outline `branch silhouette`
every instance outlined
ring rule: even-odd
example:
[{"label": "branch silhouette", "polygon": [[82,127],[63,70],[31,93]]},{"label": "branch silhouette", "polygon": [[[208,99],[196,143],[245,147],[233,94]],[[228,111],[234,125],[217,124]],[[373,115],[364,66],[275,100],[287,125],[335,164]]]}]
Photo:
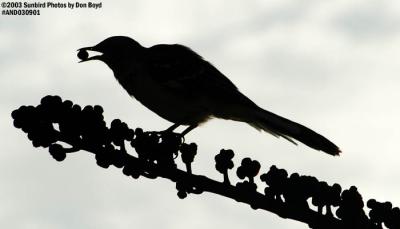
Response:
[{"label": "branch silhouette", "polygon": [[[180,134],[167,131],[155,132],[145,132],[139,128],[134,130],[129,128],[127,124],[118,119],[113,120],[108,128],[103,117],[103,110],[101,106],[86,106],[82,108],[68,100],[63,101],[59,96],[44,96],[38,106],[22,106],[12,112],[15,127],[25,132],[34,147],[41,147],[48,148],[51,155],[56,161],[63,161],[68,153],[74,153],[82,150],[95,154],[96,164],[105,169],[112,165],[122,169],[123,174],[136,179],[141,176],[152,179],[160,177],[168,179],[176,183],[177,194],[179,198],[185,198],[189,194],[200,194],[204,192],[211,192],[249,205],[254,209],[262,209],[276,214],[281,217],[295,220],[305,223],[311,228],[331,229],[344,228],[361,229],[400,228],[400,208],[392,206],[391,202],[379,202],[373,199],[367,201],[367,206],[370,210],[368,214],[364,211],[364,202],[357,188],[353,186],[343,191],[339,184],[330,185],[311,176],[305,176],[294,173],[289,175],[286,170],[271,166],[268,172],[261,174],[258,178],[267,185],[261,194],[258,190],[255,182],[260,170],[260,162],[245,157],[236,170],[236,176],[241,180],[233,186],[228,171],[234,168],[233,158],[235,153],[231,150],[221,150],[215,157],[215,169],[224,176],[222,182],[211,179],[205,176],[193,174],[191,165],[197,152],[197,145],[193,143],[187,144]],[[179,169],[175,162],[180,155],[186,170]],[[134,148],[134,152],[128,148],[127,144]],[[309,202],[313,205],[316,210],[311,209]]]}]

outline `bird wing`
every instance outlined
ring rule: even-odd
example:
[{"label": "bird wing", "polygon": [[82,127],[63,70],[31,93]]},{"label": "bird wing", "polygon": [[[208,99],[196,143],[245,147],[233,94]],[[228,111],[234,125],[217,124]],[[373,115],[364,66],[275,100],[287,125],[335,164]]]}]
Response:
[{"label": "bird wing", "polygon": [[176,44],[171,45],[161,44],[150,47],[146,56],[149,74],[154,80],[170,90],[183,95],[192,95],[199,96],[199,93],[226,92],[232,93],[238,91],[236,87],[232,82],[210,63],[206,61],[199,55],[187,47]]},{"label": "bird wing", "polygon": [[260,108],[240,92],[234,84],[216,68],[192,50],[184,46],[175,44],[176,45],[157,45],[149,48],[146,62],[149,75],[155,81],[172,92],[176,92],[180,96],[187,96],[205,101],[204,107],[210,108],[214,111],[213,115],[222,118],[246,122],[257,129],[261,129],[277,137],[280,136],[295,144],[295,139],[315,149],[324,151],[332,155],[337,155],[341,152],[339,148],[323,136],[300,124],[294,122],[267,111]]}]

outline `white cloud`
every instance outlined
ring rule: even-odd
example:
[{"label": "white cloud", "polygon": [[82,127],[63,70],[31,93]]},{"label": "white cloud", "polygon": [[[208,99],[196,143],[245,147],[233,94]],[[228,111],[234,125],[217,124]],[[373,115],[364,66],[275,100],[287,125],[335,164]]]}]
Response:
[{"label": "white cloud", "polygon": [[246,206],[211,195],[192,196],[182,201],[175,197],[174,184],[163,181],[128,180],[116,170],[102,170],[95,165],[93,158],[80,153],[62,163],[54,162],[45,151],[32,148],[25,136],[11,126],[10,112],[22,104],[36,104],[45,94],[57,94],[81,104],[100,104],[104,106],[106,119],[120,118],[128,122],[130,126],[156,130],[170,125],[130,98],[115,81],[110,70],[101,63],[77,64],[76,48],[96,44],[108,36],[120,34],[130,35],[148,47],[157,43],[185,43],[217,66],[246,94],[264,108],[305,124],[326,135],[342,147],[344,152],[341,158],[332,158],[301,145],[296,147],[284,141],[256,131],[244,124],[227,121],[211,121],[189,135],[187,140],[199,143],[200,150],[194,171],[219,178],[219,174],[213,170],[213,158],[220,148],[231,148],[235,150],[238,162],[242,157],[250,156],[261,161],[266,171],[272,163],[291,171],[314,175],[330,183],[337,182],[346,187],[357,185],[365,199],[375,197],[400,205],[398,193],[400,186],[393,182],[398,176],[397,164],[400,159],[396,151],[400,133],[396,127],[400,120],[400,108],[396,106],[400,98],[398,72],[400,41],[397,28],[400,19],[397,2],[380,3],[337,1],[324,2],[316,1],[261,1],[250,3],[239,1],[226,2],[208,1],[177,1],[159,1],[103,2],[102,10],[43,10],[43,15],[36,17],[2,17],[0,22],[1,42],[0,63],[1,131],[3,151],[0,168],[2,187],[0,191],[0,221],[5,227],[76,228],[130,228],[138,225],[144,228],[179,228],[192,223],[193,228],[214,227],[220,225],[232,228],[271,226],[275,228],[306,228],[306,225],[283,219],[269,213],[252,210]]}]

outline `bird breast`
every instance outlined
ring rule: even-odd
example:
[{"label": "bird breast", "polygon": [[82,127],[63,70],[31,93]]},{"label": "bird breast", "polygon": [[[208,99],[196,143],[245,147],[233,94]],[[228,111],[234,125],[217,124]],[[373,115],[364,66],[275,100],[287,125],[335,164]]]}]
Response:
[{"label": "bird breast", "polygon": [[166,86],[160,82],[158,82],[151,77],[144,71],[137,70],[134,72],[126,72],[114,73],[116,78],[128,93],[149,109],[168,121],[181,124],[182,125],[190,125],[199,124],[207,120],[210,116],[207,110],[202,106],[201,101],[177,92]]}]

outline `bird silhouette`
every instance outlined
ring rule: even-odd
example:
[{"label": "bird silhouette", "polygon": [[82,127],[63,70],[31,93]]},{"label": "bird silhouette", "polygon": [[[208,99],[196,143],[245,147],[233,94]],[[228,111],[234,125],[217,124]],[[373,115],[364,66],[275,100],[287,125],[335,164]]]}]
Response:
[{"label": "bird silhouette", "polygon": [[[105,63],[113,72],[116,79],[128,93],[152,111],[170,122],[175,123],[166,131],[172,131],[181,125],[189,126],[181,134],[184,135],[201,124],[213,117],[238,121],[247,123],[258,130],[263,130],[277,137],[283,137],[296,145],[295,139],[314,149],[323,151],[331,155],[338,155],[341,151],[336,145],[321,135],[302,125],[265,110],[261,108],[240,92],[236,86],[223,74],[211,64],[189,48],[178,44],[160,44],[147,48],[140,45],[137,41],[125,36],[114,36],[106,39],[95,46],[78,49],[78,57],[84,62],[91,60],[99,60]],[[102,54],[89,57],[87,51],[96,51]]]}]

